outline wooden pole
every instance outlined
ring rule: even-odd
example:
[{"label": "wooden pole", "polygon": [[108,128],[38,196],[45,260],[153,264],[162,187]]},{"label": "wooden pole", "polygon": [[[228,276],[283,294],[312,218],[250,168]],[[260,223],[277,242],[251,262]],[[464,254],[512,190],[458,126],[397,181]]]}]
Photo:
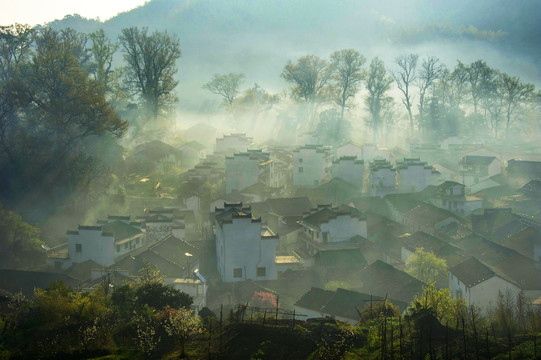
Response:
[{"label": "wooden pole", "polygon": [[223,342],[222,343],[223,337],[223,304],[221,304],[220,311],[220,354],[221,354],[223,350],[222,348]]}]

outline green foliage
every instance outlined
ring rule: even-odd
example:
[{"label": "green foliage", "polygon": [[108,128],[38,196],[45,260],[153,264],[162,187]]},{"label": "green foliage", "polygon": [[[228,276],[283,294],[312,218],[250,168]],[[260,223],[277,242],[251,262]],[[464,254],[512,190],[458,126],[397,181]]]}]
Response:
[{"label": "green foliage", "polygon": [[378,319],[385,317],[400,317],[400,309],[389,301],[385,300],[386,301],[374,301],[374,304],[367,303],[361,311],[360,318],[362,322]]},{"label": "green foliage", "polygon": [[231,108],[236,97],[239,91],[239,87],[242,82],[242,80],[245,76],[242,74],[229,73],[224,75],[216,74],[213,77],[210,81],[203,85],[203,88],[209,90],[211,93],[222,96],[224,105]]},{"label": "green foliage", "polygon": [[[68,193],[88,183],[97,175],[95,171],[96,158],[88,155],[85,149],[85,143],[91,135],[101,136],[108,133],[121,137],[128,125],[120,119],[104,97],[102,85],[88,76],[88,56],[85,46],[87,37],[70,29],[59,32],[44,27],[38,32],[29,32],[25,30],[10,30],[10,41],[0,42],[0,63],[10,63],[4,67],[6,80],[0,82],[0,193],[7,199],[17,199],[23,194],[65,187]],[[11,55],[12,43],[17,43],[17,56]]]},{"label": "green foliage", "polygon": [[42,243],[39,238],[40,233],[39,229],[23,221],[19,215],[5,209],[0,204],[0,262],[6,267],[18,267],[28,265],[33,261],[41,262],[43,259],[44,252],[41,248]]},{"label": "green foliage", "polygon": [[159,115],[161,110],[166,110],[177,101],[174,90],[179,82],[173,78],[177,71],[176,62],[181,56],[180,44],[176,35],[171,35],[166,32],[155,31],[149,35],[148,28],[131,27],[123,29],[119,38],[127,65],[125,76],[125,84],[131,91],[140,97],[140,101],[151,117],[155,118]]},{"label": "green foliage", "polygon": [[432,251],[426,251],[422,248],[417,248],[415,252],[410,256],[406,263],[406,272],[426,283],[436,282],[440,276],[445,275],[447,271],[447,265],[445,260],[437,257]]},{"label": "green foliage", "polygon": [[446,288],[442,289],[437,289],[433,282],[423,287],[423,292],[415,297],[408,310],[408,315],[414,319],[422,314],[429,313],[436,317],[442,324],[455,324],[460,315],[465,314],[466,306],[462,300],[454,298],[450,295],[450,290]]},{"label": "green foliage", "polygon": [[168,306],[160,313],[156,315],[163,323],[164,328],[168,335],[172,337],[176,341],[178,341],[181,347],[181,357],[185,356],[185,344],[188,339],[203,332],[203,329],[201,325],[201,319],[193,314],[193,310],[185,308],[175,309]]},{"label": "green foliage", "polygon": [[363,79],[363,75],[361,70],[366,60],[363,56],[353,49],[346,49],[333,52],[330,56],[330,65],[334,71],[331,81],[332,92],[334,93],[334,100],[341,107],[340,120],[343,120],[344,109],[350,107],[351,105],[350,99],[354,98],[357,93],[360,89],[360,86]]}]

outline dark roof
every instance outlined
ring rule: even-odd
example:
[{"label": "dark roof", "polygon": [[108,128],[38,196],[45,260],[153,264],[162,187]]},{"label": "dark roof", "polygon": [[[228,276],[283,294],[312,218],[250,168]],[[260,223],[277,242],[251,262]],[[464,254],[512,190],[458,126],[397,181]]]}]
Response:
[{"label": "dark roof", "polygon": [[348,269],[361,268],[366,266],[367,262],[365,258],[361,253],[360,249],[340,249],[338,250],[330,250],[320,251],[316,254],[315,259],[316,265],[322,266],[328,269]]},{"label": "dark roof", "polygon": [[148,249],[159,255],[166,259],[184,267],[188,260],[185,254],[188,253],[194,256],[191,261],[195,261],[194,258],[197,257],[199,252],[197,248],[189,243],[172,235],[170,235],[165,238],[152,246]]},{"label": "dark roof", "polygon": [[181,153],[178,149],[159,140],[155,140],[150,142],[139,145],[135,149],[135,155],[144,157],[150,160],[157,161],[169,155],[174,155],[180,157]]},{"label": "dark roof", "polygon": [[67,275],[77,279],[83,281],[90,279],[91,275],[91,270],[103,269],[103,266],[97,263],[92,260],[88,260],[81,263],[74,264],[67,269],[64,273]]},{"label": "dark roof", "polygon": [[524,193],[535,192],[540,192],[541,194],[541,181],[539,180],[532,180],[526,184],[521,188],[517,191]]},{"label": "dark roof", "polygon": [[502,260],[493,266],[496,269],[502,274],[516,283],[524,290],[541,290],[541,271],[538,263],[520,254],[516,253]]},{"label": "dark roof", "polygon": [[290,198],[286,198],[268,199],[264,202],[266,206],[269,213],[274,213],[281,216],[285,217],[294,216],[302,216],[306,212],[310,210],[311,206],[309,199],[306,197],[294,197]]},{"label": "dark roof", "polygon": [[[334,294],[324,306],[321,312],[335,316],[338,316],[353,320],[359,320],[360,316],[359,312],[371,301],[376,301],[384,299],[384,297],[377,296],[345,289],[338,288]],[[389,299],[391,303],[396,305],[401,308],[405,308],[406,303],[398,300]]]},{"label": "dark roof", "polygon": [[115,241],[119,241],[130,238],[142,233],[141,231],[133,226],[117,220],[104,225],[103,224],[102,230],[103,232],[110,233],[114,234]]},{"label": "dark roof", "polygon": [[20,292],[27,297],[33,297],[35,287],[45,289],[52,283],[56,281],[61,281],[68,286],[73,287],[78,285],[80,281],[64,274],[46,272],[4,269],[0,269],[0,288],[14,294]]},{"label": "dark roof", "polygon": [[456,186],[465,187],[465,185],[457,182],[451,181],[446,181],[444,182],[438,186],[441,189],[445,189]]},{"label": "dark roof", "polygon": [[455,218],[458,222],[459,218],[455,214],[449,211],[435,206],[430,204],[422,203],[408,211],[404,213],[404,216],[413,221],[417,223],[425,225],[430,226],[434,225],[448,218]]},{"label": "dark roof", "polygon": [[467,165],[474,165],[487,166],[493,162],[496,158],[497,157],[491,156],[483,156],[467,155],[462,158],[462,164]]},{"label": "dark roof", "polygon": [[496,275],[495,271],[494,271],[485,264],[484,264],[474,257],[471,258],[455,266],[450,268],[449,271],[468,287],[471,287],[480,283]]},{"label": "dark roof", "polygon": [[415,295],[421,293],[424,283],[403,271],[398,270],[391,265],[379,260],[377,260],[359,272],[359,277],[363,284],[363,291],[371,293],[375,295],[384,296],[388,293],[388,296],[408,303],[413,301]]},{"label": "dark roof", "polygon": [[320,288],[312,287],[309,291],[302,296],[295,304],[297,306],[316,311],[320,311],[320,310],[328,301],[334,294],[334,292],[329,290],[325,290]]},{"label": "dark roof", "polygon": [[319,210],[305,217],[302,222],[313,226],[319,228],[323,223],[327,223],[331,220],[341,215],[349,215],[353,218],[363,218],[361,212],[356,209],[351,207],[333,208],[330,206],[325,206]]}]

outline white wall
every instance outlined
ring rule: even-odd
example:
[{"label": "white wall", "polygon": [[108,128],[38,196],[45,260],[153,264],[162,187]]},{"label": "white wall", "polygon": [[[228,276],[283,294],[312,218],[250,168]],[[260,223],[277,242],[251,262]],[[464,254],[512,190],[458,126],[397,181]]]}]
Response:
[{"label": "white wall", "polygon": [[[68,244],[68,251],[69,259],[74,263],[80,263],[89,260],[91,260],[103,266],[109,266],[113,264],[115,255],[114,244],[114,236],[102,236],[102,230],[85,230],[79,229],[78,231],[79,235],[73,234],[67,234]],[[81,252],[76,252],[77,244],[81,245]]]},{"label": "white wall", "polygon": [[325,177],[326,173],[325,170],[329,165],[327,161],[325,152],[312,148],[301,148],[293,152],[293,184],[296,186],[316,186],[320,184]]},{"label": "white wall", "polygon": [[340,159],[333,163],[330,169],[333,177],[338,177],[350,183],[358,186],[362,189],[363,188],[364,172],[364,163],[357,163],[352,159]]},{"label": "white wall", "polygon": [[[278,239],[261,239],[261,223],[247,218],[241,218],[237,219],[233,219],[231,223],[224,223],[223,226],[216,224],[216,248],[218,263],[218,268],[223,282],[234,282],[243,281],[247,279],[256,280],[265,280],[276,279],[275,258],[276,247],[278,244]],[[262,277],[257,277],[257,267],[266,267],[266,276]],[[238,278],[234,278],[234,269],[242,268],[242,277]]]},{"label": "white wall", "polygon": [[367,221],[363,219],[353,218],[349,215],[338,215],[335,219],[330,219],[328,223],[324,223],[320,226],[323,233],[329,233],[327,242],[339,242],[348,240],[357,235],[367,238]]},{"label": "white wall", "polygon": [[241,191],[247,187],[258,183],[259,179],[259,160],[256,158],[252,158],[246,153],[242,154],[235,154],[234,156],[226,158],[226,193],[230,193],[234,190]]}]

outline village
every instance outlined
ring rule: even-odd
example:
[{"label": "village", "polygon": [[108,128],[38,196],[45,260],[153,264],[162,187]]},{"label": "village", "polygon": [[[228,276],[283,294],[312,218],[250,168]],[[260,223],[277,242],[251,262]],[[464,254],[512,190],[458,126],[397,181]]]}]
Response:
[{"label": "village", "polygon": [[[438,144],[410,141],[405,148],[381,148],[373,144],[358,144],[353,141],[334,147],[322,144],[315,132],[299,135],[295,146],[273,142],[256,144],[248,134],[234,133],[216,137],[217,129],[201,122],[186,130],[184,136],[193,140],[176,147],[157,140],[138,145],[130,154],[140,167],[165,174],[178,165],[188,169],[177,177],[180,196],[158,198],[126,195],[131,213],[112,213],[94,223],[83,223],[67,231],[63,243],[47,250],[47,263],[25,287],[29,295],[37,281],[61,279],[78,291],[93,292],[107,280],[111,289],[136,279],[141,269],[150,263],[165,277],[165,283],[193,297],[193,308],[197,313],[206,307],[215,312],[249,302],[269,307],[256,301],[261,294],[268,294],[283,309],[294,310],[305,318],[331,317],[355,325],[359,320],[358,310],[369,301],[387,298],[403,312],[428,283],[427,279],[413,276],[406,271],[407,260],[420,249],[446,261],[447,268],[434,279],[438,288],[449,289],[450,295],[486,312],[495,305],[499,294],[522,295],[531,304],[541,304],[541,243],[538,201],[541,195],[541,161],[539,144],[508,148],[504,144],[477,144],[474,139],[450,137]],[[2,270],[4,288],[22,286],[15,270]],[[140,179],[136,185],[145,185],[150,179]]]}]

